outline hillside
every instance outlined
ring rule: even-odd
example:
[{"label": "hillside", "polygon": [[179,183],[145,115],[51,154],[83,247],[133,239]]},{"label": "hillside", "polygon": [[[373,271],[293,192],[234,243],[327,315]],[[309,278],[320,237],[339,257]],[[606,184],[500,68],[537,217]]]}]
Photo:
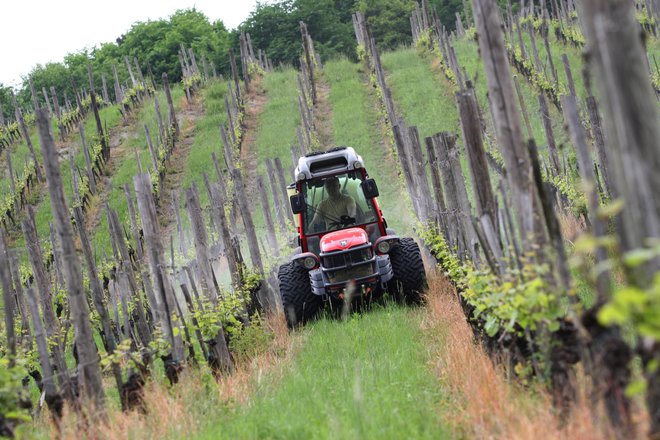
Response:
[{"label": "hillside", "polygon": [[[408,9],[411,43],[392,49],[378,22],[358,11],[352,15],[357,59],[346,56],[302,22],[295,26],[298,63],[277,65],[249,33],[240,33],[238,50],[202,55],[200,46],[177,44],[180,81],[125,62],[110,95],[91,62],[87,85],[58,112],[54,101],[36,93],[12,123],[0,124],[3,211],[0,256],[3,319],[0,352],[0,436],[23,438],[652,438],[659,434],[660,299],[658,295],[660,209],[658,96],[657,73],[651,66],[659,47],[653,7],[644,2],[584,1],[577,10],[571,1],[498,9],[496,1],[474,0],[468,13],[460,11],[450,33],[427,1]],[[421,304],[405,305],[405,294],[390,288],[380,300],[350,283],[308,323],[283,303],[280,265],[287,263],[299,242],[286,185],[292,182],[298,157],[336,146],[354,146],[379,189],[378,204],[389,227],[420,244],[428,285]],[[228,67],[223,76],[206,62]],[[344,300],[362,291],[363,301]],[[387,251],[393,266],[397,250]]]}]

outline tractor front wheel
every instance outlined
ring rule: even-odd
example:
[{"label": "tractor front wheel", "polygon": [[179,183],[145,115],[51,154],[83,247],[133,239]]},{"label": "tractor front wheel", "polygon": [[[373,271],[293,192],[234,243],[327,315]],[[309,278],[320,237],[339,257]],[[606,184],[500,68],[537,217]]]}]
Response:
[{"label": "tractor front wheel", "polygon": [[389,253],[394,274],[394,278],[388,283],[388,290],[397,300],[403,300],[408,304],[419,304],[421,301],[421,294],[427,286],[426,275],[420,249],[417,243],[411,238],[402,238],[396,246]]},{"label": "tractor front wheel", "polygon": [[313,294],[308,271],[293,262],[290,262],[280,266],[278,275],[280,292],[284,311],[288,327],[293,328],[298,325],[303,324],[316,316],[322,307],[323,301],[321,297]]}]

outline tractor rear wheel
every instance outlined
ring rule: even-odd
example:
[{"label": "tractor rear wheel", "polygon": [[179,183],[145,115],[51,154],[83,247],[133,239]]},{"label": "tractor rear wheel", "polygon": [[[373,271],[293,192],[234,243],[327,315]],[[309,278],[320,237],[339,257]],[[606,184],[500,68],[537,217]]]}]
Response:
[{"label": "tractor rear wheel", "polygon": [[316,316],[322,307],[323,301],[321,297],[313,294],[308,271],[293,262],[290,262],[280,266],[278,276],[280,292],[285,315],[288,327],[291,328],[305,323]]},{"label": "tractor rear wheel", "polygon": [[394,274],[394,278],[388,283],[388,290],[397,300],[403,300],[408,304],[419,304],[422,298],[421,294],[427,286],[426,275],[420,249],[417,243],[411,238],[402,238],[396,246],[391,250],[389,254]]}]

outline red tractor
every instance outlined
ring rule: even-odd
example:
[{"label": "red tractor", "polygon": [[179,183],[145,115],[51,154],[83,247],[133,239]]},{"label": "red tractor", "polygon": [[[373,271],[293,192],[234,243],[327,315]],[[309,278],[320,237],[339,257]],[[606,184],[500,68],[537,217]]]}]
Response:
[{"label": "red tractor", "polygon": [[379,194],[375,181],[369,178],[361,157],[351,147],[337,147],[325,152],[315,152],[300,158],[295,173],[296,181],[288,187],[299,244],[290,262],[281,266],[278,273],[281,297],[289,328],[304,323],[314,317],[327,302],[338,303],[349,301],[378,299],[386,291],[409,304],[419,303],[422,290],[426,285],[426,277],[420,250],[413,238],[400,238],[388,227],[376,199]]}]

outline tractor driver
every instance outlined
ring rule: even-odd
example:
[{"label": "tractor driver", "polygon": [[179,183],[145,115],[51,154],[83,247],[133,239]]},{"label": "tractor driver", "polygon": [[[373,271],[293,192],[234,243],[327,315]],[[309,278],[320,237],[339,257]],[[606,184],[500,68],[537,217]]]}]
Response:
[{"label": "tractor driver", "polygon": [[330,177],[324,181],[324,186],[329,196],[317,206],[315,214],[311,224],[316,226],[321,220],[325,220],[329,230],[337,229],[351,220],[355,223],[356,207],[356,202],[352,197],[342,194],[340,188],[340,183],[338,177]]}]

